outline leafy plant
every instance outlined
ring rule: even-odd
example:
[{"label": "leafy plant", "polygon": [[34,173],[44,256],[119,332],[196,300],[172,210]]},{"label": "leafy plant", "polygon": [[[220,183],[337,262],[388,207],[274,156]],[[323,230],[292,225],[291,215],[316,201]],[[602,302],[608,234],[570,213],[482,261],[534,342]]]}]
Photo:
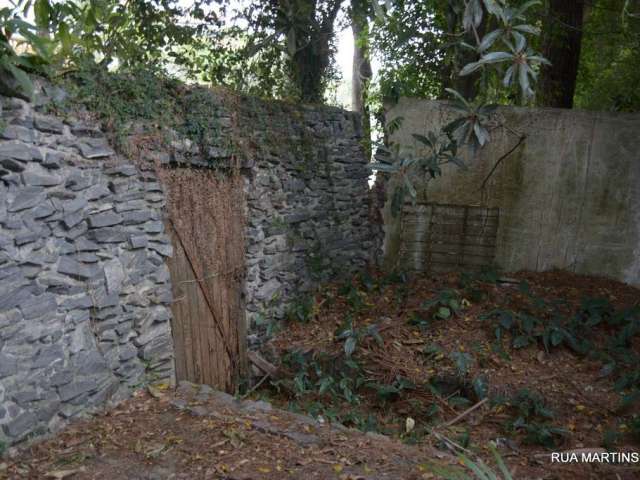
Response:
[{"label": "leafy plant", "polygon": [[315,313],[316,307],[316,300],[314,295],[302,295],[290,303],[285,313],[285,317],[290,321],[295,321],[303,323],[308,323]]},{"label": "leafy plant", "polygon": [[[18,7],[1,7],[0,12],[0,94],[17,97],[29,100],[33,93],[34,86],[28,74],[35,72],[44,73],[44,67],[50,60],[49,42],[38,34],[36,26],[22,19],[18,12]],[[22,53],[17,53],[15,45],[21,46]]]},{"label": "leafy plant", "polygon": [[483,374],[480,374],[473,379],[472,384],[473,389],[475,394],[478,399],[483,399],[487,397],[489,389],[489,384],[487,376]]},{"label": "leafy plant", "polygon": [[427,319],[419,313],[414,311],[410,315],[407,321],[408,325],[418,326],[421,330],[426,329],[429,325],[429,320]]},{"label": "leafy plant", "polygon": [[463,377],[467,375],[473,362],[473,358],[472,355],[466,352],[451,352],[451,357],[454,362],[457,371],[459,376]]},{"label": "leafy plant", "polygon": [[444,355],[444,350],[438,345],[434,343],[430,343],[425,346],[422,352],[424,356],[428,359],[432,359],[437,358]]},{"label": "leafy plant", "polygon": [[508,422],[508,430],[521,431],[525,433],[525,441],[530,443],[539,444],[548,447],[553,447],[559,445],[559,440],[567,434],[567,431],[551,424],[550,420],[554,418],[554,413],[548,408],[540,395],[527,389],[521,389],[507,400],[497,399],[494,401],[499,404],[501,403],[513,411],[513,415],[514,419]]},{"label": "leafy plant", "polygon": [[352,317],[348,316],[342,326],[338,330],[335,335],[336,340],[344,340],[344,351],[347,358],[352,356],[358,343],[368,337],[373,338],[380,346],[384,343],[378,331],[378,326],[374,324],[358,328],[354,327]]},{"label": "leafy plant", "polygon": [[579,340],[574,331],[565,327],[561,318],[557,316],[548,321],[524,312],[516,312],[506,309],[495,309],[480,316],[480,320],[491,320],[493,325],[495,337],[499,342],[503,339],[506,332],[510,333],[513,338],[511,343],[513,348],[517,349],[537,344],[540,340],[547,352],[565,343],[577,351],[582,351]]},{"label": "leafy plant", "polygon": [[372,383],[368,385],[375,390],[379,398],[383,400],[384,402],[396,400],[401,396],[404,391],[409,390],[413,390],[416,388],[415,384],[408,379],[399,375],[398,375],[391,384],[386,384]]},{"label": "leafy plant", "polygon": [[[488,128],[491,116],[498,107],[494,104],[471,103],[459,93],[452,89],[446,89],[455,99],[449,106],[457,113],[459,117],[444,126],[443,131],[447,134],[455,141],[454,145],[475,145],[484,146],[490,139]],[[461,168],[467,168],[461,160],[453,157],[449,160]]]},{"label": "leafy plant", "polygon": [[[467,64],[460,72],[461,76],[468,75],[488,65],[497,64],[508,64],[502,80],[503,86],[507,88],[517,83],[524,97],[532,97],[534,92],[531,87],[531,79],[535,80],[536,74],[534,66],[542,63],[549,64],[548,60],[534,52],[528,45],[526,35],[539,35],[539,30],[535,27],[526,23],[525,12],[533,6],[541,3],[535,0],[526,2],[517,7],[511,7],[494,0],[483,0],[487,12],[501,23],[501,27],[488,33],[481,39],[478,35],[477,29],[482,21],[483,11],[479,0],[470,0],[466,5],[463,20],[465,31],[473,31],[476,42],[475,46],[465,44],[464,46],[478,52],[481,56],[478,61]],[[491,47],[496,46],[498,39],[508,50],[488,51]]]},{"label": "leafy plant", "polygon": [[446,320],[454,315],[458,315],[462,309],[460,297],[458,293],[454,290],[447,289],[441,291],[434,297],[423,302],[421,306],[422,309],[432,312],[433,319]]},{"label": "leafy plant", "polygon": [[473,472],[473,473],[478,480],[514,480],[510,472],[506,466],[494,443],[490,442],[489,444],[489,448],[494,457],[500,473],[500,475],[489,467],[481,460],[474,462],[465,456],[461,456],[461,460],[466,467]]},{"label": "leafy plant", "polygon": [[364,306],[364,300],[365,294],[359,289],[357,284],[350,279],[341,286],[338,290],[338,294],[346,298],[347,302],[353,311],[356,312],[360,311]]},{"label": "leafy plant", "polygon": [[513,480],[513,477],[509,470],[506,466],[494,443],[490,441],[489,447],[497,466],[498,472],[485,463],[482,459],[472,460],[466,455],[459,456],[460,462],[470,473],[469,474],[457,467],[453,467],[434,463],[426,465],[426,469],[440,478],[447,480]]}]

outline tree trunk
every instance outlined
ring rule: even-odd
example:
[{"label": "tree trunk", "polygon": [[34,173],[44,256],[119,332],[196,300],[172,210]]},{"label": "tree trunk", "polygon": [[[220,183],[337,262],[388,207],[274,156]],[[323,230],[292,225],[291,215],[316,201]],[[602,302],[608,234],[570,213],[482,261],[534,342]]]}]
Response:
[{"label": "tree trunk", "polygon": [[371,156],[371,132],[370,111],[368,101],[369,86],[372,75],[372,70],[370,61],[369,34],[369,27],[367,13],[367,5],[366,0],[351,0],[351,8],[350,13],[354,44],[354,49],[352,69],[352,110],[360,113],[362,117],[365,153],[369,159]]},{"label": "tree trunk", "polygon": [[321,103],[323,99],[325,78],[331,59],[331,40],[334,33],[334,23],[341,4],[341,0],[330,0],[326,2],[325,8],[320,9],[316,0],[279,0],[280,12],[286,12],[288,33],[287,38],[287,46],[291,63],[291,77],[299,92],[300,98],[303,102],[316,103]]},{"label": "tree trunk", "polygon": [[317,38],[311,38],[308,44],[300,48],[294,55],[292,61],[293,65],[293,79],[299,90],[301,101],[308,103],[321,103],[323,99],[324,88],[323,87],[325,71],[329,64],[329,49],[328,40],[327,42],[315,35],[313,36]]},{"label": "tree trunk", "polygon": [[[478,95],[477,75],[472,75],[460,76],[459,71],[467,64],[478,60],[478,55],[474,52],[460,46],[455,46],[447,53],[442,72],[442,85],[441,96],[447,98],[451,95],[444,90],[447,88],[452,88],[461,93],[464,98],[471,99]],[[476,44],[475,35],[471,32],[464,32],[462,28],[462,15],[457,12],[449,2],[446,8],[446,33],[449,38],[461,37],[462,40],[471,45]],[[482,38],[485,32],[487,15],[486,11],[481,23],[477,29],[478,35]]]},{"label": "tree trunk", "polygon": [[584,12],[584,0],[549,0],[543,29],[542,48],[542,54],[553,64],[542,68],[537,90],[537,105],[547,107],[572,108],[579,63]]}]

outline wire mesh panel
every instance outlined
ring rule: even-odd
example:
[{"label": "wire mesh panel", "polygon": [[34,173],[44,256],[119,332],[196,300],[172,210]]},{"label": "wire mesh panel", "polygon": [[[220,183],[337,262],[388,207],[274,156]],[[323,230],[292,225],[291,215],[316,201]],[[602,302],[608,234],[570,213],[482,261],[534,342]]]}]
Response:
[{"label": "wire mesh panel", "polygon": [[500,209],[474,206],[448,205],[426,203],[406,206],[403,212],[402,229],[402,240],[400,254],[406,270],[419,272],[438,273],[456,271],[474,271],[494,262]]}]

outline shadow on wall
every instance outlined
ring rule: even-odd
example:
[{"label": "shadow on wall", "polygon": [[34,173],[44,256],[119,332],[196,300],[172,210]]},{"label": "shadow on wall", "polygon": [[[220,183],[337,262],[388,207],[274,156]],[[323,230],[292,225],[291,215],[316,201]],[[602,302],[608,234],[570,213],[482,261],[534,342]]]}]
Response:
[{"label": "shadow on wall", "polygon": [[[420,186],[420,202],[500,208],[500,215],[495,258],[496,265],[508,271],[526,270],[541,271],[558,268],[580,273],[608,276],[635,285],[640,284],[640,154],[637,148],[637,133],[640,129],[640,114],[601,113],[558,109],[536,109],[503,107],[496,114],[499,123],[509,125],[509,130],[499,126],[491,132],[491,142],[474,155],[469,153],[464,160],[470,167],[466,172],[450,165],[443,167],[443,176]],[[403,149],[416,148],[412,133],[436,131],[454,117],[444,102],[402,98],[386,115],[388,121],[403,116],[401,127],[389,138]],[[388,204],[385,208],[385,265],[397,264],[403,242],[401,217],[392,217]],[[517,144],[520,133],[527,137],[490,175],[498,159]],[[390,183],[387,193],[394,187]]]}]

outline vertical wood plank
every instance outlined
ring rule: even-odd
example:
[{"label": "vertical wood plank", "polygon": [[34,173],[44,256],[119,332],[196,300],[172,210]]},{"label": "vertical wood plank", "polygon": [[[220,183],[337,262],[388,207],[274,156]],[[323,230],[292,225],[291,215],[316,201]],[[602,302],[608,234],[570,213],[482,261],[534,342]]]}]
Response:
[{"label": "vertical wood plank", "polygon": [[173,324],[177,378],[206,383],[218,388],[232,390],[236,387],[238,376],[246,371],[246,323],[242,292],[244,269],[244,200],[242,194],[242,179],[237,175],[218,177],[211,171],[184,169],[161,169],[160,176],[168,191],[167,207],[171,225],[176,230],[172,237],[175,254],[169,265],[176,298],[181,299],[173,305]]}]

